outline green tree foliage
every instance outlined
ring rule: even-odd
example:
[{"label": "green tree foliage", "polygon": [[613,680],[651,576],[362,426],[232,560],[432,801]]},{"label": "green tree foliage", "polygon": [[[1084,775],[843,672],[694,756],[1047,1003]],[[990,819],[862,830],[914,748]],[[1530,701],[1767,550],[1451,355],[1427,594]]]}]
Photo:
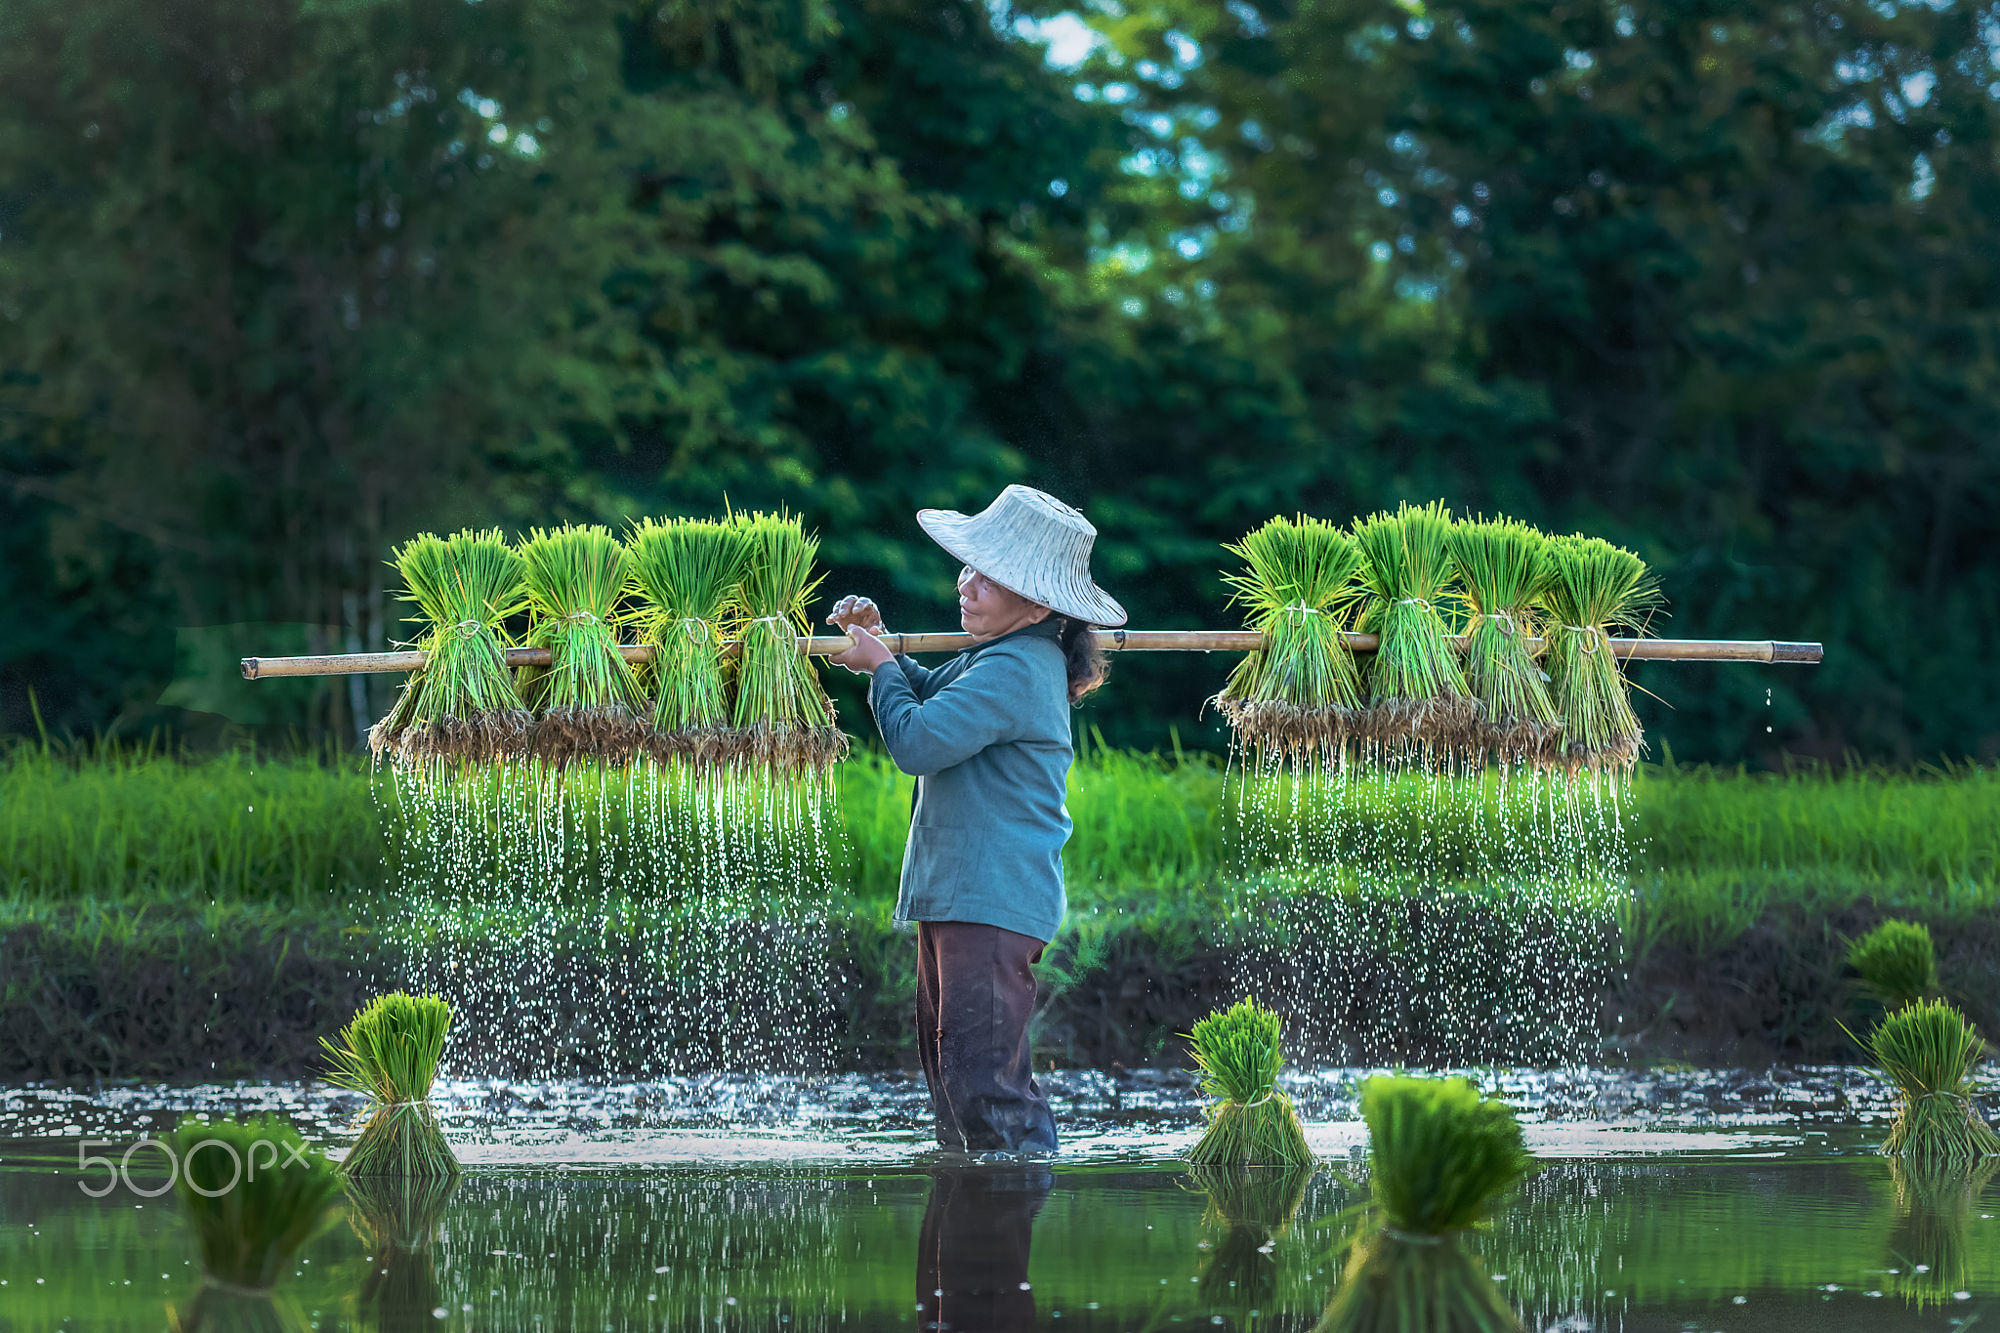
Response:
[{"label": "green tree foliage", "polygon": [[[563,457],[568,421],[614,419],[587,364],[606,348],[588,320],[614,186],[577,111],[599,113],[616,86],[619,46],[604,6],[524,0],[399,4],[107,3],[86,8],[27,0],[0,13],[0,328],[6,399],[0,461],[15,503],[40,502],[57,593],[80,587],[140,641],[119,645],[128,707],[149,704],[172,669],[173,626],[245,621],[307,622],[303,649],[359,648],[387,637],[382,560],[418,524],[488,513],[509,495],[503,482]],[[357,688],[320,690],[311,721],[355,733],[371,708]],[[97,634],[37,644],[55,695]],[[120,596],[153,600],[169,619],[145,625],[116,612]],[[73,697],[67,721],[103,724],[89,697]],[[130,572],[117,565],[135,539],[147,550]]]},{"label": "green tree foliage", "polygon": [[1154,160],[1206,203],[1154,229],[1163,253],[1172,226],[1205,248],[1167,276],[1213,282],[1214,308],[1281,319],[1285,363],[1320,440],[1343,458],[1311,479],[1342,477],[1361,492],[1345,509],[1404,495],[1506,509],[1550,529],[1576,526],[1634,547],[1663,575],[1678,634],[1823,638],[1829,664],[1805,673],[1670,667],[1653,676],[1677,710],[1648,717],[1686,749],[1724,756],[1769,753],[1778,737],[1808,751],[1901,754],[2000,750],[1991,688],[1974,682],[1996,636],[1978,613],[2000,590],[1978,519],[2000,496],[2000,453],[1991,430],[2000,342],[1992,6],[1521,2],[1422,6],[1385,0],[1219,5],[1165,0],[1103,24],[1113,46],[1086,72],[1163,130]]},{"label": "green tree foliage", "polygon": [[[1648,665],[1637,677],[1676,708],[1641,703],[1649,733],[1689,758],[2000,753],[1987,607],[2000,591],[1982,537],[2000,488],[1995,92],[1983,7],[1522,1],[1433,8],[1387,0],[1142,0],[1087,10],[1101,44],[1080,68],[1053,68],[1026,25],[1057,6],[944,0],[509,1],[16,4],[0,9],[0,581],[21,632],[0,646],[0,727],[25,728],[31,684],[59,727],[169,719],[166,701],[355,736],[388,703],[389,682],[241,687],[225,678],[238,653],[375,647],[404,632],[383,592],[389,548],[422,528],[594,521],[787,506],[820,532],[830,591],[876,595],[895,629],[949,625],[954,567],[914,525],[918,506],[975,508],[1016,479],[1082,504],[1099,526],[1098,573],[1144,625],[1226,624],[1221,547],[1278,512],[1348,517],[1431,497],[1627,545],[1660,573],[1678,634],[1823,638],[1820,669]],[[1227,670],[1214,660],[1133,655],[1087,707],[1113,744],[1220,739],[1194,712]],[[860,692],[834,674],[852,726]]]}]

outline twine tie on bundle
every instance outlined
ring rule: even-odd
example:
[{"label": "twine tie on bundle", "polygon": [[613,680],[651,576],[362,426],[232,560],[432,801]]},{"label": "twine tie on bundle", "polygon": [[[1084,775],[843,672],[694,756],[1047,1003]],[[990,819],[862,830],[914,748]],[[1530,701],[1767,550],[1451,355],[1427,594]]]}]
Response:
[{"label": "twine tie on bundle", "polygon": [[1443,1243],[1445,1237],[1438,1235],[1427,1235],[1410,1232],[1385,1224],[1381,1228],[1381,1232],[1390,1238],[1402,1243],[1419,1245],[1434,1246]]},{"label": "twine tie on bundle", "polygon": [[691,628],[687,631],[690,637],[697,640],[705,637],[703,632],[709,625],[709,621],[699,617],[682,617],[676,622],[683,626],[699,626],[703,629]]},{"label": "twine tie on bundle", "polygon": [[1300,614],[1324,614],[1323,609],[1308,604],[1302,600],[1296,600],[1282,607],[1281,611]]},{"label": "twine tie on bundle", "polygon": [[[1573,632],[1584,634],[1588,636],[1602,636],[1602,631],[1596,626],[1585,626],[1567,625],[1566,628]],[[1599,645],[1599,637],[1591,637],[1587,646],[1582,650],[1586,653],[1594,653],[1598,651]]]},{"label": "twine tie on bundle", "polygon": [[1275,1084],[1267,1093],[1250,1102],[1242,1104],[1245,1110],[1270,1102],[1280,1094]]},{"label": "twine tie on bundle", "polygon": [[1518,632],[1509,612],[1504,610],[1482,612],[1485,618],[1500,623],[1504,633],[1511,635]]},{"label": "twine tie on bundle", "polygon": [[460,637],[469,639],[475,636],[484,626],[484,622],[476,619],[468,619],[458,622],[454,628]]},{"label": "twine tie on bundle", "polygon": [[581,623],[596,623],[598,618],[595,614],[587,610],[583,610],[566,614],[562,619],[566,623],[576,624]]},{"label": "twine tie on bundle", "polygon": [[1425,610],[1432,610],[1431,604],[1426,599],[1420,598],[1409,598],[1398,600],[1397,605],[1416,605]]},{"label": "twine tie on bundle", "polygon": [[1933,1099],[1943,1099],[1957,1103],[1966,1110],[1970,1111],[1970,1100],[1960,1093],[1946,1090],[1935,1090],[1919,1095],[1916,1099],[1917,1103]]}]

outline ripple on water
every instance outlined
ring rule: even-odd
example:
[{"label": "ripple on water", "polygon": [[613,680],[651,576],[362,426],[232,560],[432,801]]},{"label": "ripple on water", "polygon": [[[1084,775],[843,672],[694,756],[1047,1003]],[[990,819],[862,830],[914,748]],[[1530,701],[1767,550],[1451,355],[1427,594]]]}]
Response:
[{"label": "ripple on water", "polygon": [[[934,1150],[927,1093],[920,1076],[851,1074],[803,1079],[767,1074],[707,1074],[643,1081],[441,1079],[433,1097],[456,1148],[469,1164],[527,1166],[598,1165],[622,1163],[910,1161]],[[1841,1152],[1872,1142],[1893,1114],[1893,1100],[1879,1079],[1859,1067],[1819,1066],[1762,1070],[1644,1071],[1495,1069],[1458,1070],[1520,1110],[1531,1149],[1540,1157],[1576,1159]],[[167,1131],[184,1114],[242,1117],[274,1111],[294,1121],[308,1137],[339,1149],[357,1132],[364,1099],[317,1082],[306,1084],[121,1085],[88,1090],[30,1086],[0,1090],[0,1140],[68,1144],[86,1137],[132,1138]],[[1202,1100],[1184,1069],[1139,1069],[1120,1072],[1055,1071],[1039,1076],[1059,1118],[1066,1160],[1155,1160],[1175,1157],[1199,1135]],[[1288,1071],[1282,1082],[1298,1104],[1315,1148],[1332,1157],[1355,1157],[1366,1141],[1355,1105],[1359,1086],[1376,1068],[1329,1067]]]}]

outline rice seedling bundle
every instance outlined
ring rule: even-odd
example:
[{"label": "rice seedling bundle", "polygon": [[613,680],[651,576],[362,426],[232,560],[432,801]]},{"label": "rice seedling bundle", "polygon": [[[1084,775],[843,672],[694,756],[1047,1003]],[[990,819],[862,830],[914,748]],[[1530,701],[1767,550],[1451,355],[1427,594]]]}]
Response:
[{"label": "rice seedling bundle", "polygon": [[1880,1070],[1894,1085],[1900,1098],[1897,1117],[1881,1149],[1886,1155],[1907,1157],[1920,1165],[1934,1166],[1968,1162],[2000,1154],[2000,1137],[1985,1123],[1970,1100],[1975,1090],[1971,1075],[1985,1050],[1985,1043],[1959,1010],[1945,1001],[1931,1000],[1910,1004],[1886,1016],[1871,1032],[1868,1044]]},{"label": "rice seedling bundle", "polygon": [[451,1020],[451,1005],[436,995],[413,996],[398,991],[375,998],[341,1031],[338,1042],[320,1039],[333,1064],[326,1078],[337,1086],[366,1094],[372,1102],[368,1122],[342,1165],[348,1176],[454,1177],[461,1170],[428,1101]]},{"label": "rice seedling bundle", "polygon": [[642,598],[639,640],[655,650],[651,675],[655,695],[648,748],[662,762],[684,757],[708,763],[726,756],[732,740],[729,688],[732,663],[724,651],[740,620],[738,590],[748,552],[747,532],[736,524],[681,518],[662,523],[644,519],[628,538],[633,580]]},{"label": "rice seedling bundle", "polygon": [[1574,535],[1550,540],[1550,573],[1546,596],[1548,611],[1546,667],[1551,679],[1549,689],[1563,728],[1557,759],[1567,768],[1631,770],[1642,747],[1642,730],[1630,704],[1628,683],[1609,645],[1613,628],[1641,633],[1661,602],[1655,582],[1638,556],[1601,539]]},{"label": "rice seedling bundle", "polygon": [[743,609],[733,722],[742,733],[736,758],[768,779],[815,774],[824,777],[846,750],[848,738],[837,728],[834,706],[821,685],[813,662],[798,649],[797,638],[807,632],[806,603],[820,580],[811,576],[818,541],[806,534],[797,516],[751,512],[732,516],[747,547],[739,594]]},{"label": "rice seedling bundle", "polygon": [[1972,1164],[1924,1166],[1900,1157],[1889,1159],[1893,1188],[1894,1223],[1889,1238],[1885,1266],[1892,1270],[1888,1286],[1910,1304],[1920,1309],[1943,1306],[1970,1286],[1972,1261],[1971,1229],[1979,1198],[2000,1165],[1991,1159]]},{"label": "rice seedling bundle", "polygon": [[1233,591],[1231,601],[1246,608],[1246,625],[1263,633],[1263,645],[1243,658],[1214,700],[1240,741],[1290,760],[1331,757],[1341,750],[1362,701],[1359,670],[1343,636],[1359,591],[1356,577],[1362,554],[1351,537],[1331,522],[1302,515],[1292,519],[1276,517],[1224,549],[1244,560],[1246,571],[1223,576]]},{"label": "rice seedling bundle", "polygon": [[1199,1020],[1188,1035],[1195,1061],[1202,1074],[1201,1090],[1215,1100],[1207,1109],[1208,1128],[1186,1157],[1192,1164],[1207,1166],[1282,1165],[1309,1166],[1318,1161],[1307,1143],[1296,1111],[1288,1096],[1275,1085],[1282,1060],[1280,1016],[1246,997],[1233,1006]]},{"label": "rice seedling bundle", "polygon": [[1459,1248],[1457,1234],[1485,1220],[1498,1197],[1532,1169],[1517,1119],[1503,1102],[1483,1098],[1466,1080],[1376,1077],[1364,1084],[1360,1101],[1371,1144],[1370,1215],[1344,1269],[1342,1280],[1317,1328],[1325,1333],[1451,1329],[1493,1333],[1520,1329],[1520,1321],[1476,1259]]},{"label": "rice seedling bundle", "polygon": [[537,713],[531,744],[536,756],[559,768],[583,758],[625,763],[640,749],[646,735],[646,704],[636,676],[619,651],[615,630],[617,605],[626,583],[626,550],[605,527],[597,525],[574,525],[551,531],[535,528],[522,546],[530,624],[529,643],[550,650],[550,665],[526,684],[526,697]]},{"label": "rice seedling bundle", "polygon": [[1359,1104],[1371,1136],[1371,1196],[1384,1224],[1409,1235],[1435,1236],[1468,1228],[1483,1220],[1500,1194],[1517,1184],[1533,1167],[1513,1110],[1498,1099],[1483,1099],[1469,1081],[1459,1078],[1375,1077],[1364,1085]]},{"label": "rice seedling bundle", "polygon": [[446,539],[423,533],[395,551],[393,562],[406,584],[402,599],[415,604],[426,627],[416,643],[426,655],[425,666],[409,678],[390,713],[370,731],[370,746],[378,757],[387,753],[414,764],[505,759],[521,753],[533,721],[519,694],[504,653],[502,623],[525,606],[524,563],[496,531],[461,531]]},{"label": "rice seedling bundle", "polygon": [[1851,944],[1846,961],[1860,976],[1864,987],[1890,1010],[1933,996],[1940,989],[1933,941],[1926,925],[1890,918]]},{"label": "rice seedling bundle", "polygon": [[1448,532],[1448,548],[1466,603],[1465,675],[1469,692],[1480,704],[1482,716],[1475,728],[1479,747],[1492,750],[1503,766],[1540,755],[1553,744],[1560,723],[1547,687],[1548,679],[1526,642],[1539,632],[1533,609],[1550,575],[1546,536],[1527,524],[1503,519],[1456,522]]},{"label": "rice seedling bundle", "polygon": [[1203,1305],[1268,1308],[1276,1294],[1277,1264],[1272,1255],[1274,1241],[1290,1227],[1315,1171],[1314,1167],[1249,1167],[1191,1166],[1191,1180],[1209,1199],[1201,1224],[1216,1235],[1199,1278],[1199,1291]]},{"label": "rice seedling bundle", "polygon": [[1390,747],[1457,754],[1472,750],[1480,707],[1471,697],[1442,613],[1454,603],[1448,545],[1452,519],[1440,501],[1421,507],[1404,504],[1394,513],[1380,512],[1356,525],[1355,539],[1363,555],[1362,577],[1367,596],[1357,627],[1381,636],[1368,675],[1368,707],[1359,726],[1368,739]]},{"label": "rice seedling bundle", "polygon": [[196,1236],[204,1276],[211,1282],[252,1294],[270,1291],[290,1270],[297,1251],[315,1231],[340,1189],[340,1169],[315,1147],[308,1147],[297,1130],[278,1116],[269,1116],[241,1122],[184,1119],[171,1137],[174,1156],[180,1167],[175,1183],[176,1201]]}]

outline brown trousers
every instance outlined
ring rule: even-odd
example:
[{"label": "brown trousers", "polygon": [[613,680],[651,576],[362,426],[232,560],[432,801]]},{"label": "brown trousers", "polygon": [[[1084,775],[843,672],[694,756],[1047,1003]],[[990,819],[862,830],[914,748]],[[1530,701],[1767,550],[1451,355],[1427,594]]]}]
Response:
[{"label": "brown trousers", "polygon": [[918,1045],[936,1119],[936,1134],[941,1145],[970,1152],[1005,1150],[1057,1151],[1054,1118],[1032,1074],[1028,1026],[1037,994],[1031,964],[1041,957],[1043,941],[982,922],[918,922],[918,972],[916,998]]}]

